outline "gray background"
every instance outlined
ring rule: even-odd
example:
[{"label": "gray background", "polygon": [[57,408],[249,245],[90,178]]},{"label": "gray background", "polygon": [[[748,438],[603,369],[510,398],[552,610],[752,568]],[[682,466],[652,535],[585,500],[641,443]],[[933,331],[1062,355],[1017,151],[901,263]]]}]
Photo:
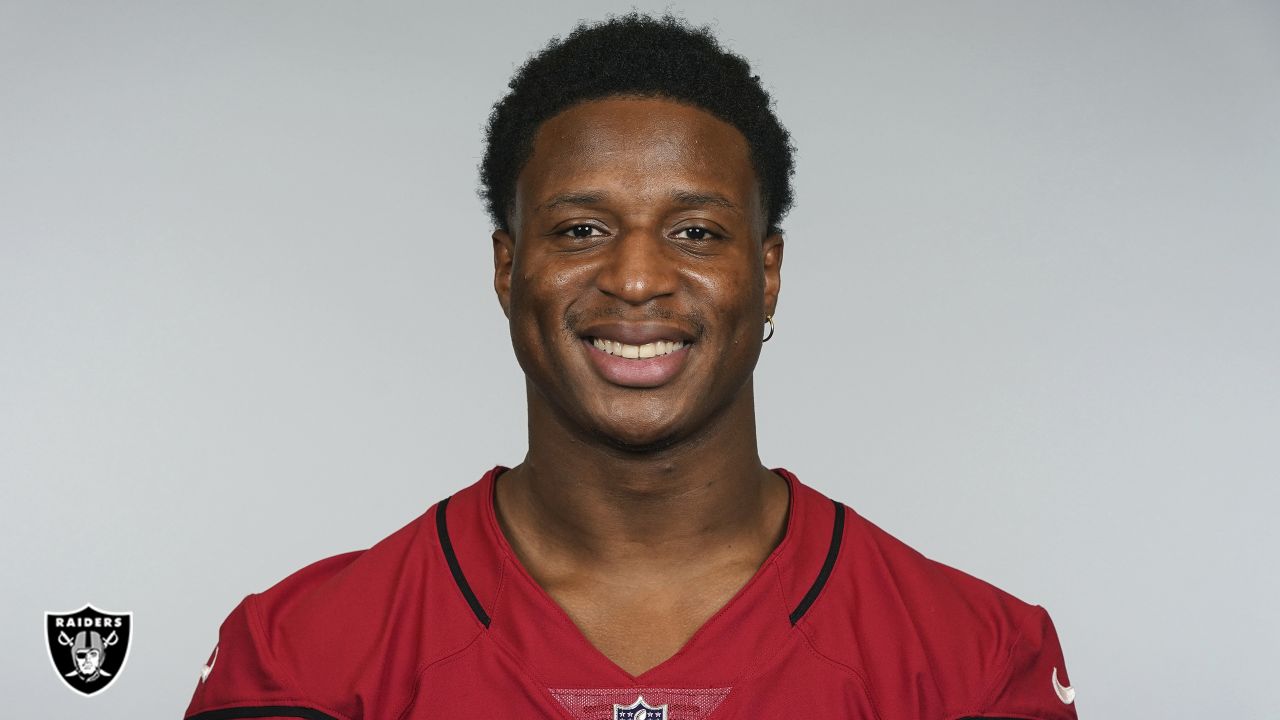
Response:
[{"label": "gray background", "polygon": [[[922,551],[1047,607],[1056,621],[1085,718],[1278,717],[1277,524],[1280,422],[1280,3],[981,2],[921,4],[689,2],[673,6],[754,61],[799,147],[798,204],[791,216],[777,331],[757,370],[762,457],[854,507]],[[323,556],[370,545],[495,464],[519,461],[524,442],[522,381],[492,289],[489,226],[474,192],[482,123],[517,63],[576,20],[630,7],[593,2],[400,4],[289,2],[16,4],[0,2],[0,635],[0,679],[8,717],[101,718],[180,717],[225,614],[244,596]],[[85,604],[135,612],[136,636],[127,669],[106,694],[85,700],[60,686],[43,649],[42,613]]]}]

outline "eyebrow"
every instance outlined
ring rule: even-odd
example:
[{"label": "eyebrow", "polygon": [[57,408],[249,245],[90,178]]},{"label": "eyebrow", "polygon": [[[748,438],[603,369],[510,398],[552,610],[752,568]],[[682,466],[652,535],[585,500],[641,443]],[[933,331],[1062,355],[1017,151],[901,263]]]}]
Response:
[{"label": "eyebrow", "polygon": [[[549,210],[565,206],[590,206],[599,204],[607,198],[607,193],[600,191],[583,191],[557,194],[533,209],[536,211]],[[670,197],[673,201],[686,206],[712,206],[725,208],[737,212],[741,212],[740,207],[721,194],[709,192],[687,191],[676,190],[671,192]]]},{"label": "eyebrow", "polygon": [[688,191],[672,191],[671,198],[675,201],[684,205],[693,206],[716,206],[739,212],[740,208],[726,197],[716,193]]},{"label": "eyebrow", "polygon": [[599,204],[608,196],[604,192],[596,191],[585,191],[583,192],[573,192],[558,194],[534,208],[535,211],[544,210],[549,210],[564,206],[587,206]]}]

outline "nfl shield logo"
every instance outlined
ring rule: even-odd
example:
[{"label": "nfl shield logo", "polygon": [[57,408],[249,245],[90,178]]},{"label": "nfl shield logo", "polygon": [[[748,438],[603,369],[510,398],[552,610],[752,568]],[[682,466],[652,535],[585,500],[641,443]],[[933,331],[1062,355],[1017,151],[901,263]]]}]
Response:
[{"label": "nfl shield logo", "polygon": [[613,720],[668,720],[667,711],[668,706],[664,704],[658,707],[654,707],[647,704],[642,695],[631,705],[625,707],[614,703]]},{"label": "nfl shield logo", "polygon": [[113,682],[123,668],[127,659],[132,631],[132,612],[112,613],[101,611],[87,605],[78,611],[66,613],[45,612],[47,643],[51,661],[57,674],[70,689],[87,696],[101,692]]}]

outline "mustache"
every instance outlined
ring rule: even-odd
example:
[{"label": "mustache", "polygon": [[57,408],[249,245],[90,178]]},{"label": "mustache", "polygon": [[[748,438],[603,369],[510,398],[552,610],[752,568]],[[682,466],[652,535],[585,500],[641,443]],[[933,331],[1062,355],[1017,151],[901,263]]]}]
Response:
[{"label": "mustache", "polygon": [[703,314],[695,310],[683,313],[666,308],[651,306],[644,309],[641,314],[635,314],[634,310],[618,307],[612,307],[588,310],[568,310],[565,314],[562,328],[565,332],[576,336],[578,328],[595,321],[608,320],[626,322],[639,322],[660,320],[669,322],[674,321],[691,330],[696,337],[702,337],[706,329],[706,322]]}]

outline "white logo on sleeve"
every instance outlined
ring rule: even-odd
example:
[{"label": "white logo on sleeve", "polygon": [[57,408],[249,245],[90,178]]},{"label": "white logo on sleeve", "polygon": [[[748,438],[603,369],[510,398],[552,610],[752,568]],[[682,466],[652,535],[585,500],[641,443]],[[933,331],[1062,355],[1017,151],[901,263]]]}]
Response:
[{"label": "white logo on sleeve", "polygon": [[217,660],[219,647],[215,645],[215,649],[209,662],[203,666],[201,673],[201,683],[204,683],[210,675]]},{"label": "white logo on sleeve", "polygon": [[1065,704],[1070,704],[1074,702],[1076,691],[1070,686],[1063,686],[1059,681],[1056,667],[1054,667],[1052,677],[1052,682],[1054,690],[1060,700]]}]

